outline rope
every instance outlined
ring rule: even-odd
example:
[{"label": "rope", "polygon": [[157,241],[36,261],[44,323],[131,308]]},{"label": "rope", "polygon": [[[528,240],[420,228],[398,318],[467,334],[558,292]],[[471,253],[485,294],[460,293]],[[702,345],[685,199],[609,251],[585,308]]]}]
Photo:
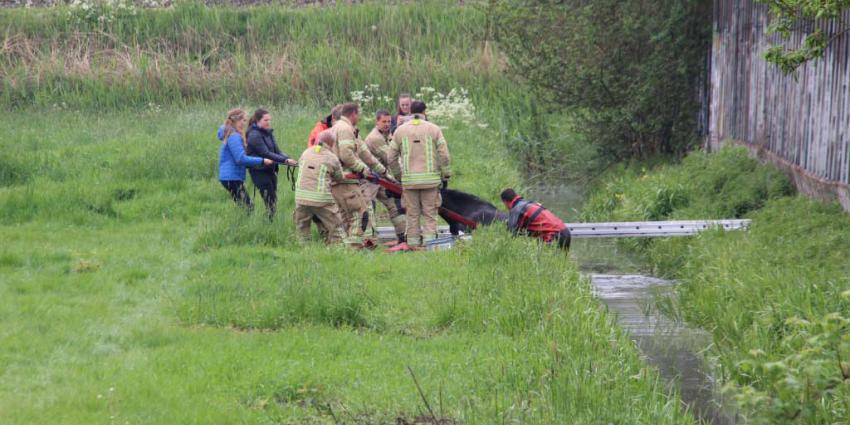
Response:
[{"label": "rope", "polygon": [[289,182],[290,182],[291,190],[294,191],[296,190],[296,174],[295,170],[296,166],[287,166],[286,169],[286,177]]}]

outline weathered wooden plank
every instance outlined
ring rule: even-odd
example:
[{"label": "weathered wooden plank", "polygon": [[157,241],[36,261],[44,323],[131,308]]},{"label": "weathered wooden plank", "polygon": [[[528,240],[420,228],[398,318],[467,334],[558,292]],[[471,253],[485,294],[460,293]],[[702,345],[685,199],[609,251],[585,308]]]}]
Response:
[{"label": "weathered wooden plank", "polygon": [[850,24],[850,11],[845,11],[840,20],[816,22],[804,25],[786,41],[776,34],[768,34],[769,18],[765,4],[755,4],[753,0],[715,0],[714,31],[710,65],[710,89],[707,146],[714,150],[725,140],[734,140],[751,145],[755,151],[765,149],[786,164],[797,165],[804,178],[814,178],[822,182],[833,182],[846,189],[850,181],[850,33],[844,34],[829,46],[823,59],[813,61],[801,66],[796,76],[786,76],[775,66],[766,62],[763,56],[766,49],[777,42],[791,48],[802,46],[806,31],[820,29],[827,35],[835,34]]}]

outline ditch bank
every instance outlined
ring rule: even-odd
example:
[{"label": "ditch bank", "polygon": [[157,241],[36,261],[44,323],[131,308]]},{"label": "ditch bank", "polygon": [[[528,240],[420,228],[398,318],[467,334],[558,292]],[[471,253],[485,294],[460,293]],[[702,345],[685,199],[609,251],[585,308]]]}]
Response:
[{"label": "ditch bank", "polygon": [[825,204],[792,194],[790,183],[778,169],[760,164],[749,157],[744,149],[731,147],[714,154],[693,153],[678,164],[661,166],[648,171],[634,167],[621,169],[604,178],[582,209],[581,221],[605,221],[746,218],[753,219],[749,232],[710,231],[693,238],[676,238],[618,241],[617,249],[641,257],[656,275],[677,280],[671,296],[656,304],[668,315],[695,327],[710,330],[712,343],[705,352],[728,398],[732,400],[747,423],[842,423],[850,419],[850,308],[850,224],[850,217],[836,204]]},{"label": "ditch bank", "polygon": [[[646,362],[656,368],[668,387],[678,392],[687,410],[702,421],[714,424],[737,424],[735,414],[720,392],[717,381],[711,374],[703,354],[711,348],[711,335],[701,329],[692,327],[667,317],[662,311],[655,307],[657,303],[674,295],[675,282],[651,276],[651,266],[630,251],[622,249],[615,239],[575,239],[570,254],[577,262],[583,275],[589,278],[595,297],[605,305],[616,317],[618,323],[627,333],[642,355]],[[530,190],[530,198],[537,200],[561,217],[569,221],[575,217],[585,198],[583,190],[566,184],[553,187],[536,187]]]}]

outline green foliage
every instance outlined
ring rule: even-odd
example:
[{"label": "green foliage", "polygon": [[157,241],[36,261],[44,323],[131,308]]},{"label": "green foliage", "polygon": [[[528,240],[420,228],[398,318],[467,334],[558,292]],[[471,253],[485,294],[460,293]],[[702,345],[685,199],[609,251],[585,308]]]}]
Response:
[{"label": "green foliage", "polygon": [[[807,26],[814,27],[813,20],[838,20],[845,11],[850,10],[850,0],[834,0],[830,1],[814,0],[756,0],[768,5],[773,19],[767,31],[780,34],[785,39],[790,37],[793,32],[800,31]],[[775,64],[786,74],[793,74],[803,64],[823,57],[825,51],[831,42],[846,34],[850,29],[844,22],[840,22],[840,27],[828,34],[824,33],[823,28],[815,28],[806,34],[801,46],[789,49],[781,45],[771,46],[764,55],[766,60]]]},{"label": "green foliage", "polygon": [[[755,418],[752,422],[770,424],[779,421],[793,421],[801,419],[813,423],[846,419],[850,416],[845,402],[850,396],[850,317],[837,313],[830,313],[814,322],[794,317],[787,319],[785,323],[787,329],[782,345],[783,356],[776,360],[757,349],[749,351],[750,357],[737,363],[741,374],[758,376],[760,382],[740,387],[730,387],[739,403],[749,410],[768,413]],[[850,289],[842,297],[850,299]]]},{"label": "green foliage", "polygon": [[582,219],[589,221],[633,221],[679,219],[742,218],[749,212],[762,207],[767,200],[788,195],[792,190],[790,183],[781,173],[772,168],[759,165],[757,161],[748,157],[744,148],[727,147],[714,154],[707,154],[700,151],[691,153],[680,164],[660,166],[649,171],[645,168],[621,166],[620,170],[611,173],[612,177],[599,184],[599,189],[582,208]]},{"label": "green foliage", "polygon": [[[281,274],[277,271],[270,273],[274,262],[301,261],[302,255],[282,255],[276,252],[255,252],[253,257],[240,256],[237,249],[215,250],[209,261],[213,264],[203,264],[197,274],[193,274],[186,286],[184,299],[177,311],[183,321],[190,324],[204,324],[218,326],[230,326],[241,329],[275,329],[305,323],[334,326],[365,327],[377,327],[378,324],[366,317],[370,297],[356,281],[346,282],[339,277],[352,266],[351,261],[344,261],[346,252],[342,249],[328,251],[317,261],[302,268]],[[337,263],[332,267],[318,267],[323,263]],[[211,282],[208,276],[212,271],[216,276]],[[247,272],[251,275],[248,279],[239,278]]]},{"label": "green foliage", "polygon": [[[590,201],[586,219],[647,218],[647,212],[663,212],[673,203],[673,211],[663,217],[678,218],[718,218],[749,217],[754,223],[746,232],[709,231],[692,238],[655,239],[651,243],[631,244],[642,251],[657,270],[680,280],[672,314],[713,333],[713,355],[728,393],[737,401],[752,423],[845,423],[850,417],[847,402],[850,397],[850,329],[849,314],[850,266],[845,259],[850,258],[850,217],[840,207],[789,195],[789,182],[775,170],[750,160],[743,149],[727,148],[715,155],[692,154],[680,164],[642,173],[635,172],[611,181]],[[680,188],[684,198],[671,202],[657,193]]]},{"label": "green foliage", "polygon": [[[572,178],[599,167],[598,144],[586,143],[593,138],[576,137],[581,125],[565,114],[549,114],[538,107],[536,96],[514,88],[503,72],[505,59],[486,37],[487,18],[481,9],[439,0],[386,5],[377,2],[354,6],[288,8],[265,6],[246,8],[208,7],[189,1],[170,8],[119,8],[115,2],[86,1],[90,8],[0,9],[0,45],[4,46],[0,61],[0,104],[7,109],[39,107],[60,111],[79,109],[104,111],[129,108],[154,113],[165,106],[185,106],[208,100],[218,104],[309,105],[324,109],[345,99],[360,100],[369,112],[379,107],[392,109],[399,92],[421,93],[440,122],[447,126],[446,115],[460,116],[459,125],[491,125],[501,143],[507,143],[519,163],[533,173],[569,174]],[[0,182],[28,180],[28,172],[12,158],[0,157]],[[158,168],[130,157],[120,168],[141,176]],[[163,153],[158,160],[183,161]],[[469,109],[470,101],[479,109]]]},{"label": "green foliage", "polygon": [[618,159],[649,156],[660,153],[683,153],[695,144],[694,132],[698,108],[696,89],[703,80],[710,28],[710,3],[696,0],[580,1],[554,1],[502,0],[491,3],[496,38],[500,49],[506,53],[515,74],[535,88],[538,95],[555,109],[565,109],[576,116],[581,129],[610,156]]},{"label": "green foliage", "polygon": [[[846,320],[850,306],[844,294],[850,287],[850,269],[846,261],[850,252],[846,242],[850,234],[850,218],[836,205],[826,205],[799,197],[789,197],[769,201],[764,208],[752,214],[753,226],[747,233],[709,233],[695,240],[684,254],[683,269],[677,274],[681,277],[680,296],[685,318],[713,331],[721,365],[730,384],[727,389],[763,423],[799,421],[806,423],[839,423],[850,418],[846,403],[850,393],[845,366],[848,356]],[[655,255],[674,255],[670,250]]]},{"label": "green foliage", "polygon": [[294,8],[265,6],[248,8],[206,7],[202,3],[186,1],[169,8],[137,8],[131,13],[119,12],[118,6],[92,2],[105,10],[89,19],[92,8],[0,9],[0,45],[4,46],[0,61],[0,75],[4,76],[0,92],[0,104],[7,107],[42,106],[102,108],[141,107],[151,104],[183,104],[201,101],[236,102],[247,100],[269,104],[332,104],[348,98],[350,92],[373,83],[380,84],[388,93],[413,92],[428,85],[446,93],[454,87],[465,87],[480,97],[494,99],[505,94],[509,84],[499,71],[499,57],[484,47],[483,36],[484,14],[472,7],[460,7],[449,1],[415,2],[389,5],[380,3]]},{"label": "green foliage", "polygon": [[[50,422],[85,423],[395,423],[399,417],[411,418],[426,410],[406,368],[414,370],[436,414],[467,424],[520,423],[600,423],[684,424],[695,423],[604,310],[564,253],[526,238],[511,238],[501,225],[479,230],[471,242],[452,251],[395,255],[325,246],[318,242],[301,246],[292,241],[292,192],[281,181],[278,214],[270,224],[258,204],[252,215],[236,207],[216,180],[215,159],[221,144],[213,136],[228,106],[208,105],[188,108],[169,107],[90,114],[66,111],[16,111],[0,115],[0,125],[16,129],[0,142],[2,152],[34,167],[30,178],[5,180],[0,190],[0,320],[5,325],[0,346],[0,422],[7,424]],[[444,123],[455,163],[456,187],[495,201],[501,189],[521,183],[515,164],[494,130],[451,121]],[[297,154],[304,149],[308,132],[322,112],[308,108],[269,109],[282,151]]]}]

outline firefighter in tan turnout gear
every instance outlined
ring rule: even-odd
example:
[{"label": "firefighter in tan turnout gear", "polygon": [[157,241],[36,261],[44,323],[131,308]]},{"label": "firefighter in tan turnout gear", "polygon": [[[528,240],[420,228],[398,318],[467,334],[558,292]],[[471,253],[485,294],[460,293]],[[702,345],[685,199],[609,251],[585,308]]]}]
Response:
[{"label": "firefighter in tan turnout gear", "polygon": [[[378,201],[385,206],[396,233],[399,243],[405,242],[406,218],[398,199],[388,196],[387,191],[378,184],[367,182],[363,184],[363,190],[370,212],[370,222],[374,229],[375,223],[374,200]],[[387,159],[390,143],[391,114],[385,110],[379,110],[376,114],[376,121],[375,126],[364,141],[371,154],[387,169],[392,169]]]},{"label": "firefighter in tan turnout gear", "polygon": [[338,157],[343,169],[343,179],[331,187],[333,195],[341,211],[342,218],[346,234],[345,243],[356,246],[374,246],[374,240],[368,239],[364,242],[363,238],[364,228],[370,227],[368,219],[364,220],[368,215],[367,203],[362,193],[361,183],[360,179],[371,174],[373,170],[382,175],[386,175],[387,171],[371,154],[366,146],[357,136],[356,126],[359,118],[359,107],[353,103],[346,103],[341,106],[341,117],[330,130],[336,138],[334,152]]},{"label": "firefighter in tan turnout gear", "polygon": [[[395,131],[388,153],[388,162],[393,165],[393,175],[400,176],[396,168],[400,166],[400,174],[403,191],[403,201],[407,210],[407,219],[406,236],[409,244],[424,244],[437,236],[437,213],[441,203],[439,187],[447,182],[451,175],[449,150],[440,128],[436,125],[427,121],[425,116],[426,104],[421,101],[414,101],[410,107],[414,117]],[[424,223],[420,228],[419,215],[423,215]]]},{"label": "firefighter in tan turnout gear", "polygon": [[314,215],[321,222],[326,234],[326,242],[331,243],[340,242],[344,235],[337,205],[331,192],[331,182],[343,180],[342,168],[336,155],[330,150],[334,145],[334,134],[327,129],[318,136],[316,145],[308,148],[304,151],[299,160],[299,167],[296,185],[294,219],[299,240],[303,242],[310,238],[310,225]]}]

